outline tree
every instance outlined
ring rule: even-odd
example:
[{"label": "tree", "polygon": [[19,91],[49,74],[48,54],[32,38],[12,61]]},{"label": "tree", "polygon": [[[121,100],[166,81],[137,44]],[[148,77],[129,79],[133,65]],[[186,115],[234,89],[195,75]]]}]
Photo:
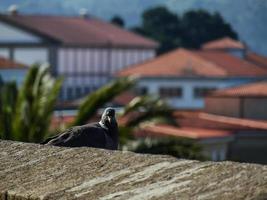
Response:
[{"label": "tree", "polygon": [[113,17],[110,21],[111,23],[121,27],[124,27],[125,25],[124,21],[121,17],[116,15],[116,16]]},{"label": "tree", "polygon": [[175,14],[169,11],[167,8],[163,7],[157,7],[146,10],[142,15],[142,26],[133,28],[134,31],[138,33],[156,40],[156,41],[160,42],[160,46],[157,52],[159,54],[166,52],[175,48],[181,45],[181,42],[179,36],[181,34],[181,30],[179,25],[180,21],[179,17]]},{"label": "tree", "polygon": [[198,10],[194,11],[189,11],[184,14],[181,20],[181,27],[183,31],[181,36],[183,41],[182,45],[183,47],[192,48],[200,48],[202,44],[206,43],[206,42],[227,36],[228,36],[234,39],[238,39],[237,35],[232,29],[230,25],[224,21],[220,14],[218,13],[211,14],[206,11],[202,10]]},{"label": "tree", "polygon": [[42,65],[40,66],[36,65],[31,67],[22,86],[17,90],[15,83],[9,83],[2,87],[3,92],[1,92],[1,107],[0,118],[6,120],[1,120],[0,133],[1,138],[27,142],[40,142],[47,135],[55,103],[57,99],[62,83],[62,79],[56,79],[51,76],[48,65]]},{"label": "tree", "polygon": [[178,47],[193,48],[200,48],[202,44],[206,43],[208,41],[216,39],[227,36],[236,39],[238,38],[237,34],[233,30],[230,24],[226,23],[218,12],[213,14],[203,10],[196,10],[185,12],[180,18],[177,14],[173,13],[164,7],[155,7],[157,8],[152,8],[145,11],[142,16],[142,22],[141,26],[133,28],[134,31],[145,36],[152,38],[159,42],[160,46],[158,50],[158,54],[164,53]]}]

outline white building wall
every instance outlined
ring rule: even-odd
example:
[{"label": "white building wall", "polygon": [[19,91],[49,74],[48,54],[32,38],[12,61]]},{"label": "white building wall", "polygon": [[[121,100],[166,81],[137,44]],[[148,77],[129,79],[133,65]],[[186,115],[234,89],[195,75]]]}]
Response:
[{"label": "white building wall", "polygon": [[2,22],[0,22],[0,43],[7,43],[11,42],[13,43],[18,42],[37,43],[41,41],[41,40],[39,37],[35,36],[32,34],[22,30],[9,25]]},{"label": "white building wall", "polygon": [[178,87],[182,88],[182,96],[177,98],[167,98],[165,99],[169,105],[173,108],[182,109],[199,109],[204,108],[204,102],[203,98],[196,98],[194,95],[194,88],[204,87],[205,88],[217,88],[219,89],[228,87],[241,84],[246,82],[248,81],[239,79],[241,80],[236,79],[230,80],[224,79],[196,79],[198,78],[192,79],[178,79],[180,78],[175,79],[171,78],[172,79],[156,79],[158,78],[153,79],[149,78],[151,79],[140,79],[138,83],[137,87],[143,88],[143,87],[147,88],[148,94],[151,95],[159,96],[159,91],[160,87],[168,87],[166,88]]},{"label": "white building wall", "polygon": [[23,48],[22,47],[20,48],[14,48],[14,60],[21,63],[28,65],[31,65],[35,63],[49,63],[49,57],[48,55],[49,53],[47,48],[35,47],[31,48],[27,47]]},{"label": "white building wall", "polygon": [[85,95],[89,87],[91,91],[105,84],[109,81],[111,76],[119,70],[130,65],[142,62],[153,57],[155,55],[154,50],[132,49],[115,49],[93,48],[60,48],[58,51],[58,73],[65,76],[65,82],[63,88],[63,97],[67,99],[67,92],[68,88],[73,88],[73,92],[75,97],[76,89],[74,88],[80,87]]}]

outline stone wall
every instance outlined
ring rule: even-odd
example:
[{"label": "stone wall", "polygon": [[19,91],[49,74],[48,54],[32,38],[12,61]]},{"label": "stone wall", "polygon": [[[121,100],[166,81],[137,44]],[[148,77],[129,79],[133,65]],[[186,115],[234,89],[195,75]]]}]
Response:
[{"label": "stone wall", "polygon": [[190,160],[181,160],[166,156],[141,155],[127,152],[112,151],[108,151],[90,148],[65,148],[45,146],[33,144],[20,143],[8,141],[0,141],[0,199],[4,200],[9,199],[84,199],[100,199],[104,200],[113,199],[125,199],[129,200],[150,199],[261,199],[267,199],[267,166],[252,164],[245,164],[230,162],[201,162]]}]

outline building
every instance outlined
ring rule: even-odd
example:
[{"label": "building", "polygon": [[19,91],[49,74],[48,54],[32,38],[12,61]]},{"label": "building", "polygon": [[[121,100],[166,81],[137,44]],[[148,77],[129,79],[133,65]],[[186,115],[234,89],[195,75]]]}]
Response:
[{"label": "building", "polygon": [[209,95],[205,99],[205,111],[209,113],[218,114],[231,117],[244,118],[263,120],[267,120],[267,81],[263,81],[259,82],[253,83],[216,91]]},{"label": "building", "polygon": [[174,118],[178,121],[179,127],[163,124],[159,124],[143,127],[135,132],[135,135],[139,138],[149,137],[156,138],[170,137],[187,138],[193,139],[196,142],[202,146],[202,153],[207,158],[214,161],[219,161],[228,160],[242,162],[250,162],[266,164],[267,160],[266,156],[267,150],[267,121],[261,121],[257,120],[236,118],[196,111],[174,111]]},{"label": "building", "polygon": [[151,40],[125,30],[116,26],[102,21],[89,15],[85,15],[74,17],[52,16],[28,15],[22,15],[16,12],[6,15],[0,14],[0,56],[30,65],[37,62],[47,62],[51,64],[53,74],[57,76],[64,76],[65,80],[61,95],[61,99],[66,100],[79,97],[105,84],[112,76],[116,72],[128,66],[153,58],[158,44]]},{"label": "building", "polygon": [[2,57],[0,57],[0,78],[3,82],[7,82],[14,81],[16,82],[18,86],[21,85],[25,77],[28,70],[28,68],[24,65],[20,63],[18,63]]},{"label": "building", "polygon": [[[158,57],[152,60],[123,69],[116,74],[119,76],[140,75],[140,79],[138,83],[137,90],[137,94],[146,94],[159,96],[165,99],[173,108],[180,109],[200,109],[204,108],[204,102],[203,97],[215,90],[252,82],[267,78],[267,68],[264,67],[248,60],[244,57],[246,50],[240,42],[235,41],[225,38],[220,42],[209,43],[200,50],[189,50],[181,48],[175,50],[171,52]],[[214,43],[218,45],[221,48],[211,49],[215,46]]]}]

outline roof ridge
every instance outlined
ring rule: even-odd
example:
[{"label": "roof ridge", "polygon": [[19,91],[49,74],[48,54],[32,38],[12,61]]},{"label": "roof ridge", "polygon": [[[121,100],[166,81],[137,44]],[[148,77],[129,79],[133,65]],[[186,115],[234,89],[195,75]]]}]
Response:
[{"label": "roof ridge", "polygon": [[186,50],[183,48],[177,48],[177,49],[170,51],[166,53],[160,55],[154,58],[146,60],[140,63],[137,63],[126,67],[121,70],[117,73],[115,74],[119,76],[122,73],[129,70],[130,69],[135,68],[139,68],[146,64],[148,64],[156,61],[156,60],[164,58],[181,50]]},{"label": "roof ridge", "polygon": [[202,55],[196,54],[200,52],[201,53],[202,53],[201,50],[192,50],[194,51],[190,53],[194,54],[195,57],[197,57],[203,61],[206,62],[210,63],[216,67],[220,70],[222,70],[224,73],[224,75],[228,75],[228,74],[227,70],[223,68],[224,67],[215,62],[201,56]]}]

